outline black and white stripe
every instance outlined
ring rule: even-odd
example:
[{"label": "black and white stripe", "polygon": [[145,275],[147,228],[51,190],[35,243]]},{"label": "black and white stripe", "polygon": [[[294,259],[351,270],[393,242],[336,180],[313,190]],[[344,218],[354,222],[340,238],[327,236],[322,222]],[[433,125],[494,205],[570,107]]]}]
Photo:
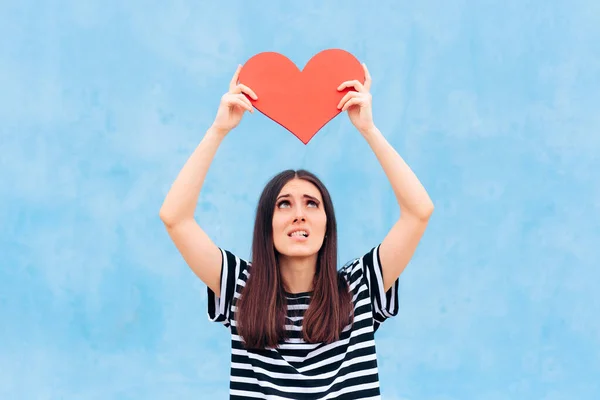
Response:
[{"label": "black and white stripe", "polygon": [[337,342],[329,344],[307,343],[302,339],[302,320],[310,301],[310,293],[287,294],[288,306],[286,329],[291,337],[276,348],[269,348],[261,350],[245,350],[237,331],[235,317],[236,305],[253,265],[222,248],[221,298],[208,288],[208,316],[211,321],[220,322],[231,331],[231,344],[230,399],[260,398],[268,399],[380,399],[379,377],[374,333],[387,318],[398,315],[398,279],[388,291],[384,291],[378,244],[363,256],[348,263],[339,272],[348,282],[353,295],[354,313],[353,324],[346,326]]}]

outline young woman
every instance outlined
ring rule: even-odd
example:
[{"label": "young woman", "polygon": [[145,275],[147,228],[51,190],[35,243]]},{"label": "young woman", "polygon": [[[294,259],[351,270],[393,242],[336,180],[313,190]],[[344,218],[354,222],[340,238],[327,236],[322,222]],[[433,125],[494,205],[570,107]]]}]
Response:
[{"label": "young woman", "polygon": [[414,174],[373,123],[370,88],[371,78],[365,65],[365,84],[355,81],[341,82],[338,90],[350,87],[354,89],[343,97],[337,107],[347,112],[351,121],[373,150],[391,184],[400,208],[400,217],[381,243],[337,270],[337,231],[333,205],[328,191],[315,175],[305,170],[280,172],[266,185],[258,202],[252,245],[252,261],[247,261],[215,245],[193,218],[199,194],[212,159],[225,136],[238,125],[245,111],[254,112],[253,106],[246,96],[258,98],[252,89],[238,83],[239,67],[232,78],[228,92],[222,98],[214,122],[177,177],[160,210],[160,216],[180,253],[195,274],[207,285],[209,319],[226,325],[231,334],[230,398],[307,399],[374,399],[380,397],[380,392],[374,333],[382,322],[398,313],[398,278],[411,258],[424,232],[433,209],[432,201]]}]

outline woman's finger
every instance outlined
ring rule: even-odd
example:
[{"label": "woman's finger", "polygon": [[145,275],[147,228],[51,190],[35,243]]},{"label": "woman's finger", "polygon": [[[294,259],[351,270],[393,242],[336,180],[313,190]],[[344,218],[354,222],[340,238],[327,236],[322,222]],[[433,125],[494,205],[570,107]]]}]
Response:
[{"label": "woman's finger", "polygon": [[349,100],[349,101],[345,103],[342,109],[342,111],[345,111],[350,107],[354,105],[360,105],[363,101],[363,99],[358,97],[356,97]]},{"label": "woman's finger", "polygon": [[339,85],[337,89],[339,90],[343,90],[345,88],[352,87],[357,90],[355,91],[361,92],[364,88],[362,83],[357,80],[349,80],[351,81],[346,81]]},{"label": "woman's finger", "polygon": [[235,97],[239,99],[245,103],[250,107],[252,108],[252,104],[248,98],[243,94],[239,93],[241,94],[234,95]]},{"label": "woman's finger", "polygon": [[254,91],[247,86],[243,84],[239,83],[241,84],[236,85],[232,92],[233,93],[245,93],[249,95],[255,100],[258,98]]},{"label": "woman's finger", "polygon": [[250,105],[248,100],[245,101],[238,97],[234,95],[226,96],[225,103],[228,106],[233,106],[237,105],[246,110],[253,112],[253,107]]},{"label": "woman's finger", "polygon": [[237,98],[232,99],[232,103],[238,105],[244,109],[252,113],[254,112],[253,108],[249,105],[243,101]]},{"label": "woman's finger", "polygon": [[240,65],[239,64],[230,82],[229,88],[230,92],[233,91],[233,90],[237,84],[237,83],[242,66]]},{"label": "woman's finger", "polygon": [[371,85],[372,81],[371,76],[369,72],[365,63],[363,63],[363,67],[365,72],[365,82],[364,86],[367,92],[368,90],[369,92]]},{"label": "woman's finger", "polygon": [[346,94],[340,101],[337,106],[338,109],[340,109],[348,100],[357,96],[360,96],[360,93],[353,91],[351,91],[347,93]]}]

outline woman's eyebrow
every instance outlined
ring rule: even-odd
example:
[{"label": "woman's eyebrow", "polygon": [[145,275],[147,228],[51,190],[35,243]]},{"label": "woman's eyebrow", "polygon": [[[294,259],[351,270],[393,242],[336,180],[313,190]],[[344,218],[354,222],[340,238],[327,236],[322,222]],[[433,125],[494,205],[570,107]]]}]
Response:
[{"label": "woman's eyebrow", "polygon": [[[303,195],[304,198],[308,198],[313,200],[317,202],[319,202],[320,201],[316,198],[310,195],[306,194]],[[280,198],[289,197],[290,197],[290,194],[282,194],[284,195],[280,195],[277,199],[278,201]]]}]

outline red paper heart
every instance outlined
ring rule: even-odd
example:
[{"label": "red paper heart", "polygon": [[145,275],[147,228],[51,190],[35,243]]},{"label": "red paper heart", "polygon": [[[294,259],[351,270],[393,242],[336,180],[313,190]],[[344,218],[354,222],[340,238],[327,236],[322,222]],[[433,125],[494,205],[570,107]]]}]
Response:
[{"label": "red paper heart", "polygon": [[288,58],[276,52],[263,52],[252,57],[244,64],[239,76],[239,82],[251,88],[259,98],[255,101],[248,96],[256,109],[288,130],[306,145],[321,128],[341,112],[337,105],[344,95],[353,88],[340,91],[336,90],[342,82],[355,79],[364,84],[365,76],[362,64],[349,52],[338,49],[328,49],[318,53],[311,58],[302,71]]}]

